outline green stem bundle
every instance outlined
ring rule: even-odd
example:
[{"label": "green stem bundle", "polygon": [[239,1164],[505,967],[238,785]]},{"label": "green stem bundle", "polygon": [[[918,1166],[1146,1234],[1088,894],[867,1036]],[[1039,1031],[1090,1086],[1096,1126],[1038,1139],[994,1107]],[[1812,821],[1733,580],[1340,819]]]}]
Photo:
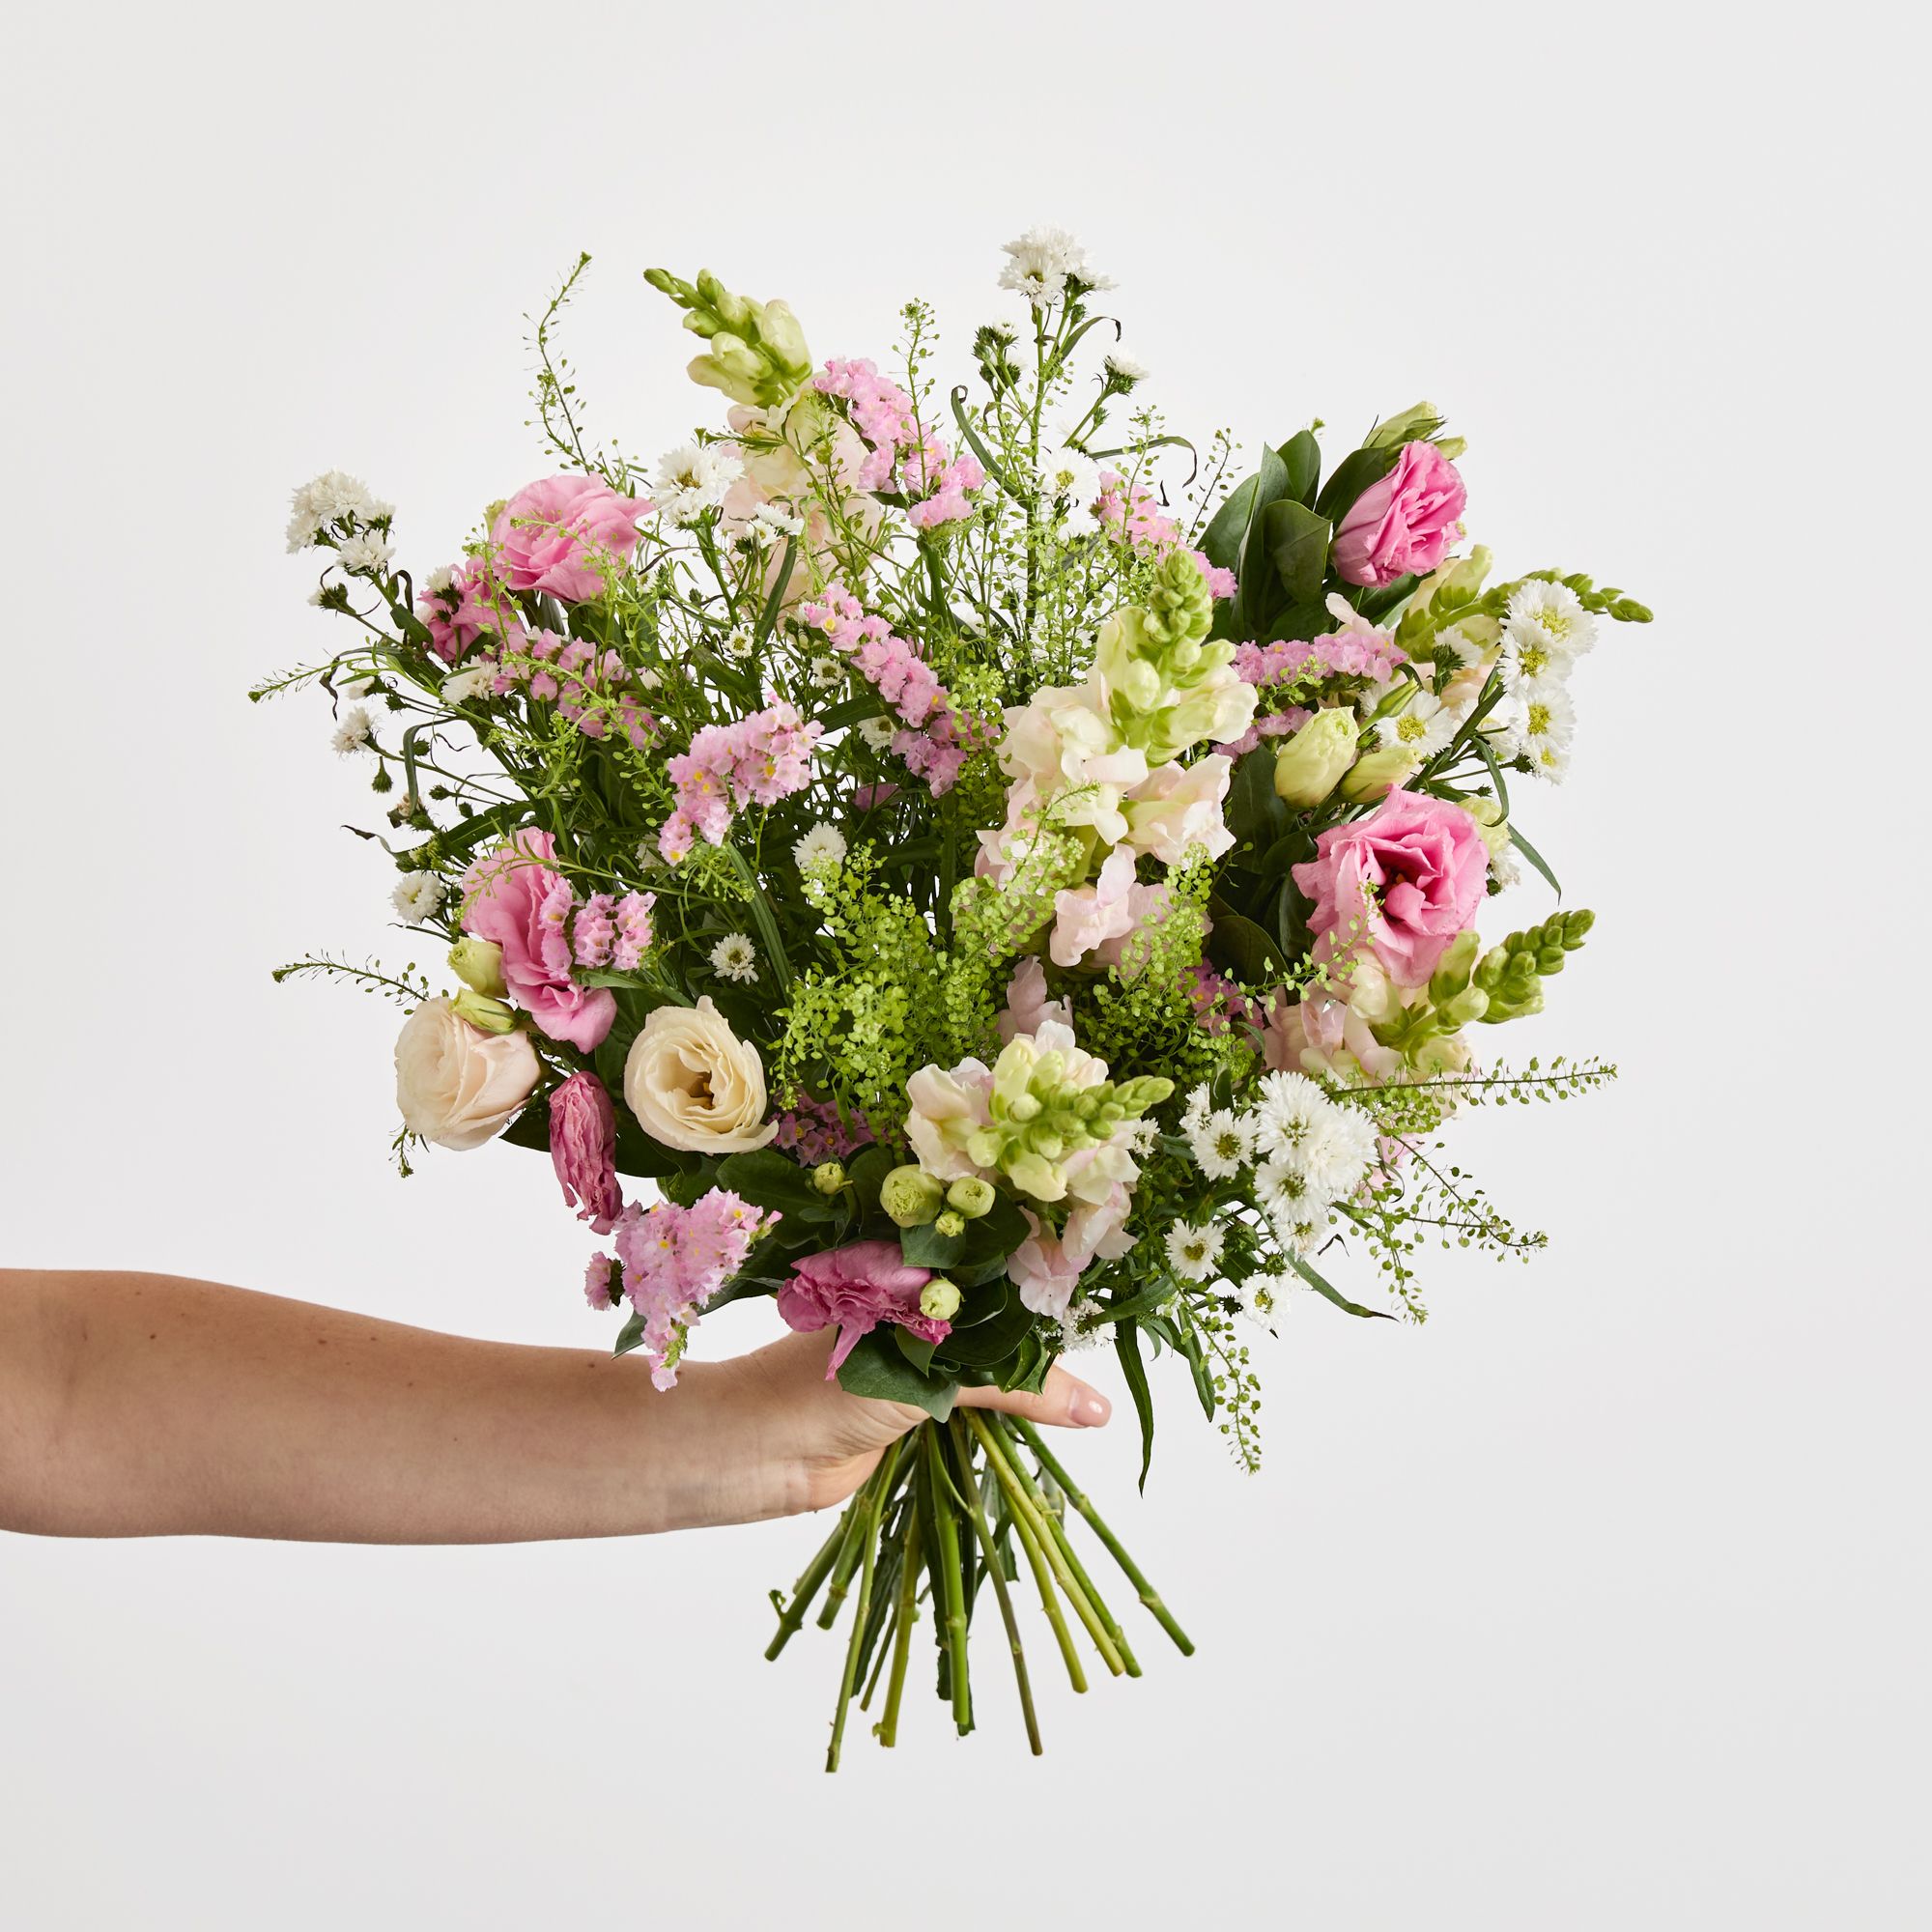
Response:
[{"label": "green stem bundle", "polygon": [[[1074,1514],[1086,1521],[1152,1614],[1185,1655],[1194,1647],[1116,1536],[1030,1424],[978,1409],[957,1411],[949,1423],[927,1422],[888,1451],[849,1502],[789,1593],[772,1592],[780,1625],[765,1653],[775,1660],[825,1592],[817,1625],[833,1628],[850,1598],[853,1607],[826,1762],[828,1772],[838,1767],[849,1708],[856,1692],[866,1710],[883,1681],[885,1700],[873,1733],[885,1747],[895,1747],[912,1637],[923,1595],[932,1601],[938,1691],[960,1736],[975,1727],[968,1636],[980,1581],[990,1583],[1000,1615],[1031,1751],[1043,1749],[1011,1580],[1018,1553],[1026,1559],[1074,1690],[1086,1690],[1086,1674],[1065,1607],[1069,1606],[1111,1674],[1139,1676],[1141,1665],[1067,1534]],[[1048,1489],[1063,1493],[1072,1512],[1064,1519]]]}]

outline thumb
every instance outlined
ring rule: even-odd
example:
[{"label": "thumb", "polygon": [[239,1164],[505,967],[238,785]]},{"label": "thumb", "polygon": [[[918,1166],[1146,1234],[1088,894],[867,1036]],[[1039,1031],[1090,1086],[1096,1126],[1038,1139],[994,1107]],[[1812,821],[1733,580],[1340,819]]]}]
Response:
[{"label": "thumb", "polygon": [[1021,1390],[1005,1391],[989,1386],[961,1387],[956,1398],[959,1406],[985,1408],[1010,1414],[1038,1425],[1085,1428],[1104,1426],[1112,1413],[1109,1399],[1090,1385],[1057,1366],[1050,1370],[1038,1393]]}]

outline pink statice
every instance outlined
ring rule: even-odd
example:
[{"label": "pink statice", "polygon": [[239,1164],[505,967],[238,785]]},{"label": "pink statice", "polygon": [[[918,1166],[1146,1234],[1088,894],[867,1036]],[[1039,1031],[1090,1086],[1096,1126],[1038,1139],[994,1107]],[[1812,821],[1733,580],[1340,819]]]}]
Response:
[{"label": "pink statice", "polygon": [[1252,1025],[1260,1024],[1259,1009],[1240,990],[1236,983],[1203,963],[1187,968],[1182,977],[1182,988],[1194,1009],[1198,1020],[1205,1033],[1216,1034],[1225,1033],[1233,1019]]},{"label": "pink statice", "polygon": [[805,623],[823,632],[833,647],[848,657],[907,726],[918,728],[947,703],[948,694],[911,642],[893,634],[885,618],[869,614],[839,582],[832,582],[821,598],[802,604],[799,615]]},{"label": "pink statice", "polygon": [[792,1153],[802,1166],[811,1167],[828,1160],[843,1159],[875,1138],[862,1114],[852,1126],[842,1119],[835,1102],[813,1100],[809,1095],[799,1094],[788,1109],[779,1115],[772,1146]]},{"label": "pink statice", "polygon": [[822,393],[846,400],[852,423],[869,447],[856,478],[857,488],[873,494],[893,490],[908,498],[906,516],[916,528],[930,528],[971,515],[970,494],[983,488],[987,478],[982,466],[969,454],[952,455],[944,440],[920,425],[913,397],[880,374],[870,359],[829,360],[812,384]]},{"label": "pink statice", "polygon": [[614,900],[609,893],[590,895],[578,910],[573,927],[573,954],[578,966],[588,969],[604,968],[610,964],[614,934],[612,915]]},{"label": "pink statice", "polygon": [[668,1389],[676,1380],[675,1361],[685,1335],[710,1298],[744,1264],[753,1242],[780,1218],[760,1211],[730,1191],[714,1187],[690,1208],[661,1200],[646,1209],[631,1203],[616,1219],[613,1241],[622,1269],[622,1290],[642,1321],[644,1350],[656,1387]]},{"label": "pink statice", "polygon": [[493,580],[482,558],[470,558],[453,572],[447,587],[421,591],[416,602],[416,612],[430,633],[430,647],[445,664],[454,665],[468,653],[480,638],[488,635],[516,644],[525,636],[513,603],[504,589]]},{"label": "pink statice", "polygon": [[671,864],[682,858],[699,834],[712,845],[723,844],[735,813],[752,804],[773,805],[804,788],[810,781],[811,756],[823,727],[815,721],[807,723],[789,701],[781,700],[734,724],[702,726],[693,737],[689,751],[670,759],[667,768],[676,789],[676,808],[660,832],[660,852]]},{"label": "pink statice", "polygon": [[616,902],[611,915],[614,929],[609,963],[617,971],[635,972],[653,940],[652,913],[656,902],[656,894],[632,892]]},{"label": "pink statice", "polygon": [[614,1304],[611,1289],[613,1273],[618,1264],[611,1255],[601,1252],[592,1256],[586,1266],[584,1280],[585,1300],[591,1308],[602,1311],[611,1308]]},{"label": "pink statice", "polygon": [[1268,643],[1245,642],[1237,645],[1233,664],[1241,680],[1262,689],[1284,685],[1307,685],[1334,675],[1385,685],[1406,657],[1389,633],[1359,622],[1311,640],[1290,639]]},{"label": "pink statice", "polygon": [[601,741],[615,735],[640,751],[652,742],[658,729],[656,717],[645,708],[633,686],[630,670],[616,650],[598,651],[592,644],[544,629],[519,638],[485,660],[495,667],[492,689],[498,697],[523,689],[532,700],[555,703],[560,714],[587,737]]},{"label": "pink statice", "polygon": [[1258,717],[1245,732],[1236,739],[1219,744],[1214,748],[1217,753],[1230,758],[1237,758],[1266,740],[1292,735],[1315,714],[1302,706],[1290,706],[1281,710]]},{"label": "pink statice", "polygon": [[941,712],[923,730],[903,729],[895,733],[891,746],[914,773],[924,779],[933,796],[943,796],[957,780],[960,770],[975,751],[988,748],[997,736],[969,716],[949,709]]},{"label": "pink statice", "polygon": [[567,1203],[600,1235],[611,1235],[623,1204],[614,1165],[616,1130],[613,1105],[602,1082],[592,1072],[575,1071],[552,1093],[549,1101],[550,1148],[554,1168]]},{"label": "pink statice", "polygon": [[1186,548],[1179,526],[1161,512],[1157,498],[1141,485],[1129,483],[1120,472],[1104,469],[1100,473],[1101,493],[1093,509],[1101,527],[1132,548],[1158,555],[1183,549],[1202,571],[1211,596],[1218,600],[1233,597],[1237,584],[1233,571],[1213,566],[1204,553]]},{"label": "pink statice", "polygon": [[840,1330],[826,1370],[831,1380],[860,1340],[882,1322],[902,1326],[921,1339],[938,1344],[950,1334],[951,1322],[922,1315],[919,1295],[931,1277],[929,1270],[904,1264],[897,1240],[871,1240],[804,1257],[777,1296],[779,1314],[795,1331],[813,1332],[837,1324]]}]

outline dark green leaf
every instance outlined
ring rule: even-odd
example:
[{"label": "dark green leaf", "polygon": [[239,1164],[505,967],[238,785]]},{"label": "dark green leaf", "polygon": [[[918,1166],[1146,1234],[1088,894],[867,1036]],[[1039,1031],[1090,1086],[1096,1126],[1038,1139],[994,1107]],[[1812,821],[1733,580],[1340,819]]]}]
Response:
[{"label": "dark green leaf", "polygon": [[1258,923],[1236,913],[1216,911],[1212,913],[1213,929],[1208,942],[1211,958],[1243,982],[1254,987],[1287,979],[1288,961],[1273,938]]},{"label": "dark green leaf", "polygon": [[1562,889],[1554,873],[1537,850],[1520,833],[1513,823],[1510,827],[1511,842],[1545,879],[1561,899]]},{"label": "dark green leaf", "polygon": [[1292,1265],[1311,1287],[1340,1308],[1359,1318],[1393,1320],[1386,1312],[1370,1309],[1348,1299],[1329,1284],[1306,1260],[1291,1252],[1288,1258]]},{"label": "dark green leaf", "polygon": [[944,1272],[963,1259],[966,1251],[966,1236],[942,1235],[934,1222],[900,1230],[901,1252],[907,1264]]},{"label": "dark green leaf", "polygon": [[935,1346],[933,1342],[917,1336],[904,1326],[893,1323],[892,1336],[901,1355],[923,1376],[930,1373]]},{"label": "dark green leaf", "polygon": [[951,1415],[956,1391],[953,1381],[922,1373],[906,1360],[883,1332],[876,1328],[862,1339],[837,1372],[837,1379],[847,1393],[861,1397],[895,1401],[918,1406],[939,1421]]},{"label": "dark green leaf", "polygon": [[1388,473],[1398,460],[1398,450],[1363,447],[1354,451],[1339,465],[1318,497],[1315,508],[1332,524],[1339,525],[1363,491]]},{"label": "dark green leaf", "polygon": [[729,1155],[718,1165],[718,1184],[736,1193],[756,1206],[813,1222],[831,1221],[838,1214],[838,1199],[819,1193],[806,1169],[777,1150],[767,1148]]},{"label": "dark green leaf", "polygon": [[1280,582],[1292,606],[1321,601],[1332,529],[1327,520],[1289,496],[1269,505],[1262,521],[1262,541],[1271,558]]},{"label": "dark green leaf", "polygon": [[1137,1322],[1129,1320],[1117,1327],[1115,1337],[1116,1350],[1133,1401],[1140,1429],[1143,1452],[1139,1486],[1143,1492],[1151,1466],[1154,1425],[1153,1408],[1144,1362],[1141,1354]]},{"label": "dark green leaf", "polygon": [[1275,792],[1273,779],[1277,749],[1272,744],[1261,744],[1238,759],[1230,785],[1224,820],[1240,847],[1261,852],[1290,829],[1290,810]]},{"label": "dark green leaf", "polygon": [[994,1317],[964,1327],[955,1327],[938,1349],[942,1360],[969,1367],[991,1367],[1009,1356],[1035,1322],[1033,1314],[1015,1296]]},{"label": "dark green leaf", "polygon": [[634,1311],[629,1317],[620,1330],[613,1347],[613,1355],[622,1356],[640,1346],[644,1338],[644,1321],[641,1315]]}]

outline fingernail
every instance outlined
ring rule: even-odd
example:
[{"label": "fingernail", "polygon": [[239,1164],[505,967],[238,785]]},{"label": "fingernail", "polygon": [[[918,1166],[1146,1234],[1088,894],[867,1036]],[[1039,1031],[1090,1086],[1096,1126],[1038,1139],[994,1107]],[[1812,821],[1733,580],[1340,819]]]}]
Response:
[{"label": "fingernail", "polygon": [[1111,1405],[1105,1397],[1091,1389],[1085,1389],[1074,1398],[1072,1419],[1079,1427],[1096,1427],[1106,1424],[1111,1414]]}]

